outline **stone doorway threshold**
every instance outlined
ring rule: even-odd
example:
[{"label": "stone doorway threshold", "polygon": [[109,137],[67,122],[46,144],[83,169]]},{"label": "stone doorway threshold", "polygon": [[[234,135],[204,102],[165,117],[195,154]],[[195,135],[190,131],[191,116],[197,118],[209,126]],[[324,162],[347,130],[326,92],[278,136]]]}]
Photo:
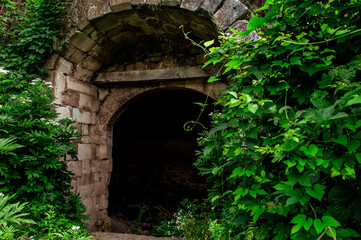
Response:
[{"label": "stone doorway threshold", "polygon": [[[178,240],[175,238],[169,238],[161,237],[161,238],[149,236],[140,235],[128,234],[117,233],[107,232],[94,232],[90,234],[94,237],[95,240]],[[182,239],[177,239],[180,240]]]}]

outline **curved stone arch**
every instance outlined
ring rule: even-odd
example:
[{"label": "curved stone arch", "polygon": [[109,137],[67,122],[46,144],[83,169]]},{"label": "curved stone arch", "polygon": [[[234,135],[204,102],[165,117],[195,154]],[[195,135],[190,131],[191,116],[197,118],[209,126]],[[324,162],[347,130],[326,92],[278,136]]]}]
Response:
[{"label": "curved stone arch", "polygon": [[69,9],[70,18],[73,26],[59,43],[68,42],[69,44],[61,45],[48,63],[47,67],[85,82],[90,82],[94,74],[100,70],[105,65],[112,63],[115,53],[123,48],[127,48],[130,42],[135,42],[140,36],[165,33],[183,35],[180,26],[184,27],[186,32],[190,32],[201,39],[208,40],[217,38],[219,29],[225,30],[230,27],[239,30],[247,30],[248,8],[238,0],[119,0],[107,0],[104,4],[104,0],[86,0],[80,1],[74,0],[72,5]]},{"label": "curved stone arch", "polygon": [[119,88],[110,94],[106,100],[101,106],[99,112],[98,124],[104,129],[111,131],[112,126],[116,121],[121,113],[125,110],[129,102],[142,95],[148,93],[160,90],[176,89],[180,89],[189,90],[201,93],[208,96],[214,100],[217,100],[217,92],[227,86],[223,83],[205,84],[200,84],[196,82],[184,80],[185,81],[178,81],[176,84],[172,83],[167,84],[167,83],[162,86],[137,86],[127,89]]}]

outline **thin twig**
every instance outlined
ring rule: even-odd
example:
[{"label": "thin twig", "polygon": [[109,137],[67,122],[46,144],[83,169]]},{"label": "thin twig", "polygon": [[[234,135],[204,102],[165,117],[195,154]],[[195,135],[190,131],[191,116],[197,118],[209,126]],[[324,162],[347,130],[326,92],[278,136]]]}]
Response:
[{"label": "thin twig", "polygon": [[330,226],[328,228],[324,230],[324,231],[320,236],[320,237],[316,239],[319,240],[325,235],[327,231],[330,231],[331,234],[333,239],[336,240],[336,238]]}]

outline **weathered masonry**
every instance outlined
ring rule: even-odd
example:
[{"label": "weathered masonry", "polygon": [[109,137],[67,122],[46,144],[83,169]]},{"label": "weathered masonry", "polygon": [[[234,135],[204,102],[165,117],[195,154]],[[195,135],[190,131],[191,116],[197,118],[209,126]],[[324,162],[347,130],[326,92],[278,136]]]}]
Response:
[{"label": "weathered masonry", "polygon": [[204,61],[202,49],[192,45],[190,41],[185,39],[182,29],[189,33],[189,37],[198,42],[217,38],[219,28],[225,30],[229,27],[243,31],[247,26],[247,8],[238,0],[74,0],[69,8],[70,26],[62,42],[58,44],[56,52],[46,63],[51,72],[50,79],[54,85],[55,103],[60,116],[76,119],[76,125],[84,135],[78,144],[78,161],[68,161],[68,167],[75,175],[72,184],[76,192],[79,193],[91,219],[89,225],[93,230],[108,220],[108,188],[113,165],[112,161],[113,127],[116,121],[129,106],[132,100],[162,90],[172,90],[181,89],[201,93],[216,99],[215,92],[225,86],[221,83],[208,84],[207,80],[214,70],[201,68]]}]

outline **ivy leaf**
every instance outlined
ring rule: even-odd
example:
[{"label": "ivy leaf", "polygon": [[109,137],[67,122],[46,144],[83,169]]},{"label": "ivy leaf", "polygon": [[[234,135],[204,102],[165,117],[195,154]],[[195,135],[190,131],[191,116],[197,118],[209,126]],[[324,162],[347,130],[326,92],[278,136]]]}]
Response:
[{"label": "ivy leaf", "polygon": [[348,140],[346,135],[338,135],[337,139],[333,138],[330,140],[336,143],[340,144],[346,147],[347,147],[347,142]]},{"label": "ivy leaf", "polygon": [[209,76],[208,82],[211,83],[221,80],[215,76],[211,76],[210,78]]},{"label": "ivy leaf", "polygon": [[258,105],[256,104],[248,104],[248,109],[254,114],[255,114],[258,108]]},{"label": "ivy leaf", "polygon": [[323,196],[325,193],[324,189],[326,188],[326,187],[320,184],[316,184],[315,183],[313,191],[311,187],[306,187],[306,193],[312,197],[318,199],[320,201],[321,201]]},{"label": "ivy leaf", "polygon": [[253,214],[253,221],[256,222],[261,214],[263,214],[265,210],[265,207],[264,206],[260,206],[256,205],[254,206],[253,207],[251,213],[252,216]]},{"label": "ivy leaf", "polygon": [[313,223],[313,219],[312,218],[308,218],[306,222],[305,222],[303,226],[306,231],[308,231],[312,225]]},{"label": "ivy leaf", "polygon": [[324,226],[329,227],[338,227],[342,225],[335,219],[331,216],[323,216],[322,218],[323,224]]},{"label": "ivy leaf", "polygon": [[353,153],[354,152],[358,149],[360,145],[360,141],[358,140],[353,140],[355,139],[351,140],[350,140],[347,145],[347,146],[349,153]]},{"label": "ivy leaf", "polygon": [[241,167],[238,167],[234,169],[230,177],[232,178],[237,177],[242,177],[245,173],[245,169]]},{"label": "ivy leaf", "polygon": [[325,228],[324,225],[321,220],[317,218],[318,219],[315,219],[313,224],[317,233],[318,234],[322,232]]},{"label": "ivy leaf", "polygon": [[319,71],[322,71],[324,69],[322,64],[314,63],[310,63],[312,64],[304,64],[298,67],[303,71],[306,72],[311,76],[315,73]]},{"label": "ivy leaf", "polygon": [[238,106],[242,103],[240,100],[233,98],[229,101],[230,102],[226,104],[231,108]]},{"label": "ivy leaf", "polygon": [[356,129],[360,127],[361,127],[361,120],[358,120],[355,125],[351,125],[350,123],[345,123],[345,127],[346,127],[351,130],[351,131],[356,132]]},{"label": "ivy leaf", "polygon": [[311,184],[310,185],[310,180],[309,176],[305,175],[303,175],[299,177],[298,180],[299,184],[302,186],[310,186]]},{"label": "ivy leaf", "polygon": [[302,65],[301,60],[300,62],[301,57],[291,57],[290,60],[290,64],[293,65]]},{"label": "ivy leaf", "polygon": [[357,238],[361,237],[361,235],[354,230],[350,228],[345,228],[347,229],[338,229],[337,232],[339,236],[344,237],[357,237]]},{"label": "ivy leaf", "polygon": [[247,29],[248,30],[255,30],[261,27],[265,22],[265,18],[262,18],[255,17],[251,18],[248,24]]},{"label": "ivy leaf", "polygon": [[296,225],[292,227],[291,231],[291,235],[292,235],[300,230],[303,226],[306,221],[306,215],[302,214],[300,214],[298,215],[291,220],[290,223],[292,223],[296,224]]},{"label": "ivy leaf", "polygon": [[314,144],[309,145],[308,147],[305,145],[303,145],[300,149],[301,152],[302,150],[305,154],[306,155],[311,157],[315,157],[318,151],[318,147]]},{"label": "ivy leaf", "polygon": [[214,39],[209,41],[204,42],[204,46],[207,47],[208,47],[214,44]]},{"label": "ivy leaf", "polygon": [[361,164],[361,153],[357,153],[355,156],[358,163]]}]

